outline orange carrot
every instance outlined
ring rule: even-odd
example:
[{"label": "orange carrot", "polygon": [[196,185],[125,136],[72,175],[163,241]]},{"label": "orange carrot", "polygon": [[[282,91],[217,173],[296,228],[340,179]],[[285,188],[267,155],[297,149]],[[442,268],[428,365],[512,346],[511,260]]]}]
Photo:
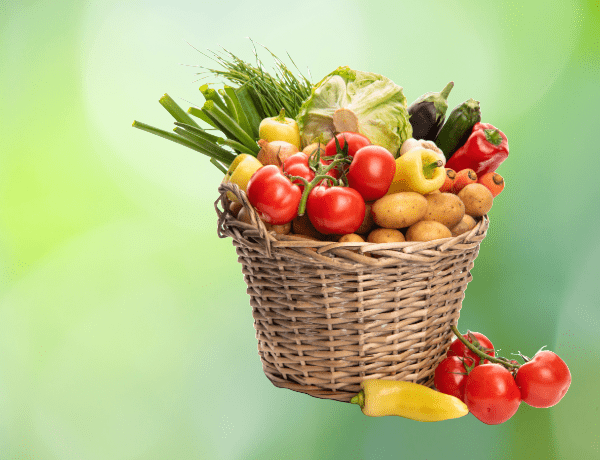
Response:
[{"label": "orange carrot", "polygon": [[477,176],[474,170],[470,169],[464,169],[456,173],[456,178],[453,185],[452,189],[452,193],[458,194],[466,185],[477,182]]},{"label": "orange carrot", "polygon": [[505,183],[503,177],[497,173],[493,172],[488,172],[480,177],[477,182],[481,183],[483,185],[490,190],[493,196],[495,197],[504,189]]},{"label": "orange carrot", "polygon": [[446,176],[444,184],[440,187],[439,191],[442,193],[449,192],[451,192],[451,190],[456,178],[456,173],[453,169],[447,168],[445,168]]}]

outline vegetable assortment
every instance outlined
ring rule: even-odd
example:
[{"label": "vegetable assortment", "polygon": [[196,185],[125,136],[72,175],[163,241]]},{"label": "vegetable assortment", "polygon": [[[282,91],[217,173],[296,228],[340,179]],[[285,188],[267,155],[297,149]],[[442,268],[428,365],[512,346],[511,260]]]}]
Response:
[{"label": "vegetable assortment", "polygon": [[[445,121],[452,81],[441,92],[424,94],[408,106],[402,88],[384,76],[340,66],[313,86],[303,75],[297,76],[272,54],[278,68],[275,75],[270,74],[259,59],[252,65],[225,50],[225,55],[212,54],[225,70],[205,69],[208,73],[230,82],[218,91],[204,84],[199,88],[205,103],[182,110],[167,93],[158,101],[175,118],[175,127],[171,133],[134,120],[133,126],[205,154],[224,175],[223,182],[235,183],[244,192],[268,231],[311,239],[350,242],[388,243],[408,241],[429,241],[456,237],[472,230],[490,210],[494,200],[505,188],[505,180],[496,170],[509,154],[507,135],[489,123],[482,123],[480,103],[471,98],[455,107]],[[368,416],[395,415],[421,421],[434,421],[462,417],[470,411],[485,424],[503,423],[515,414],[521,401],[535,407],[551,407],[567,392],[571,379],[567,365],[551,351],[539,351],[532,360],[522,355],[525,364],[495,356],[493,344],[482,334],[470,332],[463,337],[453,325],[457,340],[452,343],[446,357],[436,368],[434,381],[437,391],[412,383],[374,379],[361,382],[361,392],[352,400]],[[230,213],[239,220],[252,224],[247,211],[230,192]]]}]

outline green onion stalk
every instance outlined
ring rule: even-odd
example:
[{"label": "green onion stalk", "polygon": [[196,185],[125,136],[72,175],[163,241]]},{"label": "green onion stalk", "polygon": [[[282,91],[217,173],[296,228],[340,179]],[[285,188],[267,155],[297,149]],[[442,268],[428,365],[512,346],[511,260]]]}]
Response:
[{"label": "green onion stalk", "polygon": [[[225,173],[237,155],[244,153],[257,157],[260,148],[257,143],[259,136],[258,128],[262,119],[278,115],[282,109],[290,116],[296,117],[301,105],[310,95],[312,86],[306,77],[301,75],[297,77],[287,68],[283,62],[267,49],[276,61],[275,76],[266,71],[254,48],[256,59],[256,65],[249,64],[225,49],[225,57],[213,52],[214,58],[225,70],[203,68],[213,75],[223,78],[239,86],[224,85],[224,89],[216,90],[204,84],[199,89],[205,101],[202,107],[192,105],[186,112],[166,93],[158,100],[176,121],[172,133],[135,120],[132,126],[187,147],[206,155],[219,170]],[[208,129],[220,132],[220,135],[209,133],[194,120],[199,120],[208,125]]]}]

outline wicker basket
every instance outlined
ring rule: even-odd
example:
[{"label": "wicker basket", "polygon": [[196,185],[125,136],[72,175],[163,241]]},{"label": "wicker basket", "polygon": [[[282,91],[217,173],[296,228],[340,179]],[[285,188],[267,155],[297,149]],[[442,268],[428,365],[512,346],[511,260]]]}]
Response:
[{"label": "wicker basket", "polygon": [[[218,216],[218,233],[220,237],[231,237],[242,265],[253,314],[259,353],[265,374],[275,386],[309,394],[316,397],[348,402],[359,390],[360,381],[369,378],[404,380],[432,386],[435,366],[443,359],[453,336],[450,326],[457,323],[465,289],[472,277],[470,272],[489,224],[488,216],[484,216],[471,231],[455,237],[428,242],[376,243],[339,243],[303,239],[292,235],[277,235],[266,230],[244,193],[234,184],[226,183],[219,187],[220,198],[214,203]],[[233,193],[248,211],[254,226],[239,221],[228,211],[230,202],[226,191]]]}]

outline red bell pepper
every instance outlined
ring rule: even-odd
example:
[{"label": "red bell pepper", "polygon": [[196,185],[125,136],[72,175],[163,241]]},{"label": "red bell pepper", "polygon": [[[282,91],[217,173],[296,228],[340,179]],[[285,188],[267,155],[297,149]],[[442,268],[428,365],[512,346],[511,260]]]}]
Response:
[{"label": "red bell pepper", "polygon": [[498,166],[508,157],[509,152],[508,143],[506,135],[492,125],[487,123],[477,123],[474,126],[471,134],[464,145],[457,150],[450,158],[447,162],[446,167],[458,172],[464,169],[470,169],[474,170],[478,177],[486,173],[495,171]]}]

